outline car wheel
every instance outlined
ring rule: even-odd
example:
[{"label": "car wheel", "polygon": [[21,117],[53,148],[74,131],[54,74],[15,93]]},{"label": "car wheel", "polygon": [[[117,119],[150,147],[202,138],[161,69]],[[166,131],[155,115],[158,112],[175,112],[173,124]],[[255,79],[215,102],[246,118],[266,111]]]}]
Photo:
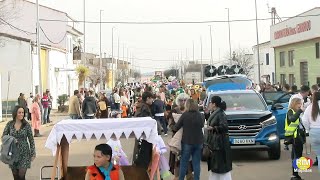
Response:
[{"label": "car wheel", "polygon": [[269,159],[274,160],[279,160],[281,155],[281,151],[280,142],[279,140],[278,143],[270,148],[268,151],[268,153]]}]

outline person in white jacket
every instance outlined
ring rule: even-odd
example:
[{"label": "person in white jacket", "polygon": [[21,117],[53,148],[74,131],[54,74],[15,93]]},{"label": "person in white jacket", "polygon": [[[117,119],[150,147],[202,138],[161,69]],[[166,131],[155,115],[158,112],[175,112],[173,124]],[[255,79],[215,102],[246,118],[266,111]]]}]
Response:
[{"label": "person in white jacket", "polygon": [[[311,141],[312,148],[316,154],[318,160],[320,157],[320,92],[314,92],[312,99],[312,104],[306,108],[306,109],[302,118],[303,125],[304,125],[306,129],[309,133]],[[320,173],[320,168],[318,165],[318,169]]]}]

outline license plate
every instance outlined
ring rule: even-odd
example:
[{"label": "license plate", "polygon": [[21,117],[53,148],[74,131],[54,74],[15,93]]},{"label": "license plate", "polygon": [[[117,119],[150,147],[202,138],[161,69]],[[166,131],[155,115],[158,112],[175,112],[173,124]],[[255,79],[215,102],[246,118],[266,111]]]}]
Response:
[{"label": "license plate", "polygon": [[233,144],[255,144],[255,139],[234,139],[233,142]]}]

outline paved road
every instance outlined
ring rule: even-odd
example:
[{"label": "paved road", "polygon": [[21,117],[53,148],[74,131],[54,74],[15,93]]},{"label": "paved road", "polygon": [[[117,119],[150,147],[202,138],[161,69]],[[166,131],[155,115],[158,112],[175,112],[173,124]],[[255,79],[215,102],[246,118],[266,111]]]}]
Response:
[{"label": "paved road", "polygon": [[[247,152],[233,151],[233,159],[234,157],[232,175],[234,180],[285,180],[290,179],[291,172],[290,163],[290,152],[282,150],[282,155],[280,160],[273,161],[268,159],[266,152]],[[44,144],[52,126],[47,127],[43,127],[42,130],[44,137],[36,138],[37,157],[33,164],[31,169],[27,173],[27,180],[39,180],[40,167],[47,165],[52,165],[54,159],[51,152],[48,149],[44,148]],[[74,140],[70,147],[70,152],[69,165],[74,166],[82,166],[92,164],[92,155],[93,149],[97,143],[105,143],[105,140],[95,141],[97,140],[88,141],[84,140],[80,143]],[[0,163],[0,180],[12,180],[10,169],[2,163]],[[122,139],[122,144],[125,151],[129,157],[130,161],[132,157],[133,139]],[[320,180],[320,175],[315,167],[312,167],[313,173],[305,173],[301,176],[306,180]],[[201,165],[201,179],[204,180],[208,179],[207,165],[203,162]],[[61,116],[53,117],[55,122],[66,117]],[[0,123],[0,131],[1,135],[5,123]],[[168,141],[168,137],[164,137],[164,141]]]}]

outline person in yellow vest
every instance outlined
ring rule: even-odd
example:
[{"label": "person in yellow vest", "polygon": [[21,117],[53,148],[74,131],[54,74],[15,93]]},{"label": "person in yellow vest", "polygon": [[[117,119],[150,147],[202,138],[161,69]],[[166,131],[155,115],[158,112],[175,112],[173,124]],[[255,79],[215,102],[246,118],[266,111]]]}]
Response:
[{"label": "person in yellow vest", "polygon": [[[302,157],[303,149],[303,145],[305,142],[305,129],[302,124],[300,119],[300,115],[303,111],[301,99],[299,98],[293,98],[290,105],[289,106],[289,110],[288,110],[285,122],[285,144],[287,145],[292,144],[292,151],[291,155],[292,163],[296,159]],[[292,166],[292,175],[291,180],[301,180],[301,178],[299,175]]]},{"label": "person in yellow vest", "polygon": [[125,179],[122,171],[119,166],[120,165],[115,165],[111,162],[112,156],[112,148],[107,144],[100,144],[95,147],[94,154],[94,165],[88,167],[86,175],[85,180],[123,180]]}]

